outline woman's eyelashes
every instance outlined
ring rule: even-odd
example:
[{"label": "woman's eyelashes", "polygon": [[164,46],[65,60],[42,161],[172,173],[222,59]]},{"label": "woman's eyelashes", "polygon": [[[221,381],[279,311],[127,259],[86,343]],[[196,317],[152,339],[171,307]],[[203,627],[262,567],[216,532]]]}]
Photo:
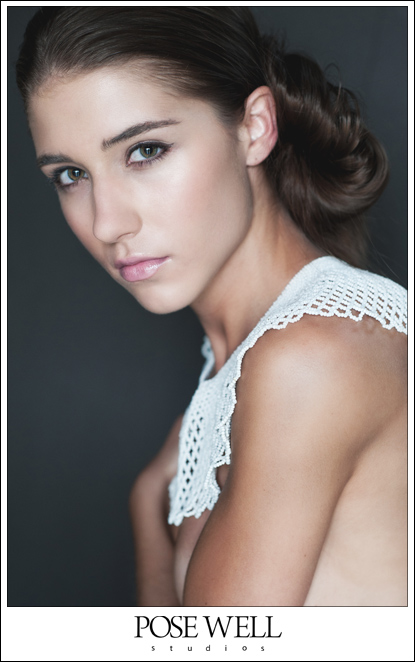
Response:
[{"label": "woman's eyelashes", "polygon": [[167,154],[172,145],[170,144],[155,142],[145,142],[134,146],[129,151],[129,161],[127,165],[133,164],[153,163]]},{"label": "woman's eyelashes", "polygon": [[47,175],[48,182],[58,189],[65,189],[70,188],[77,184],[82,179],[88,179],[85,171],[79,168],[73,167],[68,167],[55,170],[50,176]]},{"label": "woman's eyelashes", "polygon": [[[172,146],[172,144],[148,141],[139,143],[128,150],[126,167],[138,168],[147,167],[162,159],[168,152]],[[84,179],[89,179],[86,171],[80,168],[71,166],[73,167],[62,167],[55,170],[50,175],[46,175],[49,183],[57,189],[66,191],[75,187]]]}]

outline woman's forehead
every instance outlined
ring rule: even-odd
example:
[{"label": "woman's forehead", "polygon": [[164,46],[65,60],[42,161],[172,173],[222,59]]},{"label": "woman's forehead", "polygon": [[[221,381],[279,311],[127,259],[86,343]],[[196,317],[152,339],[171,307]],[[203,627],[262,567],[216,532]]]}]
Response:
[{"label": "woman's forehead", "polygon": [[107,143],[120,134],[137,125],[144,124],[157,125],[161,128],[184,123],[189,130],[195,126],[209,127],[213,122],[219,126],[220,124],[211,105],[203,101],[176,94],[158,82],[152,82],[148,75],[141,75],[136,66],[132,69],[125,66],[102,68],[94,71],[65,77],[61,76],[52,77],[31,97],[28,114],[30,127],[37,150],[48,151],[62,145],[78,145],[80,140],[92,148]]},{"label": "woman's forehead", "polygon": [[62,74],[58,73],[50,75],[34,93],[31,97],[29,106],[30,110],[53,105],[72,103],[85,103],[94,104],[94,99],[106,100],[107,102],[118,99],[123,102],[133,101],[135,104],[138,98],[143,104],[148,101],[167,105],[180,100],[181,96],[173,92],[172,88],[162,84],[152,76],[147,68],[125,64],[121,66],[113,66],[103,67],[90,71]]}]

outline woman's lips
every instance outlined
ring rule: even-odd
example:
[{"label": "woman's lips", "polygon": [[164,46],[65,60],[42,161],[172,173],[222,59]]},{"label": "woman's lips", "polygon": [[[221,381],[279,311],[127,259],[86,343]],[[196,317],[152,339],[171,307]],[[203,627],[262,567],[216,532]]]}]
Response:
[{"label": "woman's lips", "polygon": [[131,263],[131,259],[117,262],[116,266],[119,270],[122,277],[129,282],[134,282],[144,280],[149,278],[157,272],[161,265],[169,259],[168,257],[161,258],[137,259],[135,262]]}]

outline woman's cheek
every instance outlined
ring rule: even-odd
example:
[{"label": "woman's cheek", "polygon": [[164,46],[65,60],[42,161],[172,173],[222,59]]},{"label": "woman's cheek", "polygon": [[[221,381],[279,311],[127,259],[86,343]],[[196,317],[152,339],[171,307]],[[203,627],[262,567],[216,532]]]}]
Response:
[{"label": "woman's cheek", "polygon": [[205,160],[201,160],[198,153],[197,158],[189,159],[182,166],[178,164],[175,174],[166,185],[163,196],[174,202],[171,206],[171,212],[174,208],[175,226],[178,232],[181,227],[185,233],[187,242],[201,245],[208,253],[209,249],[207,241],[217,243],[219,249],[225,249],[224,243],[235,233],[239,234],[241,230],[241,224],[246,213],[246,193],[243,189],[240,179],[232,179],[230,175],[230,166],[209,155]]}]

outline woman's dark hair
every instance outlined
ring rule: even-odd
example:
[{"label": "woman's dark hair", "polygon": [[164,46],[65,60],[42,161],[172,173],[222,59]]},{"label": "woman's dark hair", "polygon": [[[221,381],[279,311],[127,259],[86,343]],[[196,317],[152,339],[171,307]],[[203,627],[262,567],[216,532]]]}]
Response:
[{"label": "woman's dark hair", "polygon": [[309,239],[328,253],[357,266],[364,266],[367,233],[363,214],[378,198],[386,185],[388,176],[387,157],[381,145],[363,124],[356,97],[346,89],[328,82],[320,67],[310,58],[297,54],[289,54],[273,37],[261,36],[250,10],[240,7],[53,7],[40,9],[28,24],[17,64],[17,83],[28,112],[30,98],[50,77],[70,75],[139,60],[146,62],[153,78],[173,87],[181,94],[203,99],[213,104],[223,122],[235,124],[242,117],[246,98],[260,85],[269,85],[275,98],[279,131],[277,144],[264,164],[269,179],[281,203]]}]

